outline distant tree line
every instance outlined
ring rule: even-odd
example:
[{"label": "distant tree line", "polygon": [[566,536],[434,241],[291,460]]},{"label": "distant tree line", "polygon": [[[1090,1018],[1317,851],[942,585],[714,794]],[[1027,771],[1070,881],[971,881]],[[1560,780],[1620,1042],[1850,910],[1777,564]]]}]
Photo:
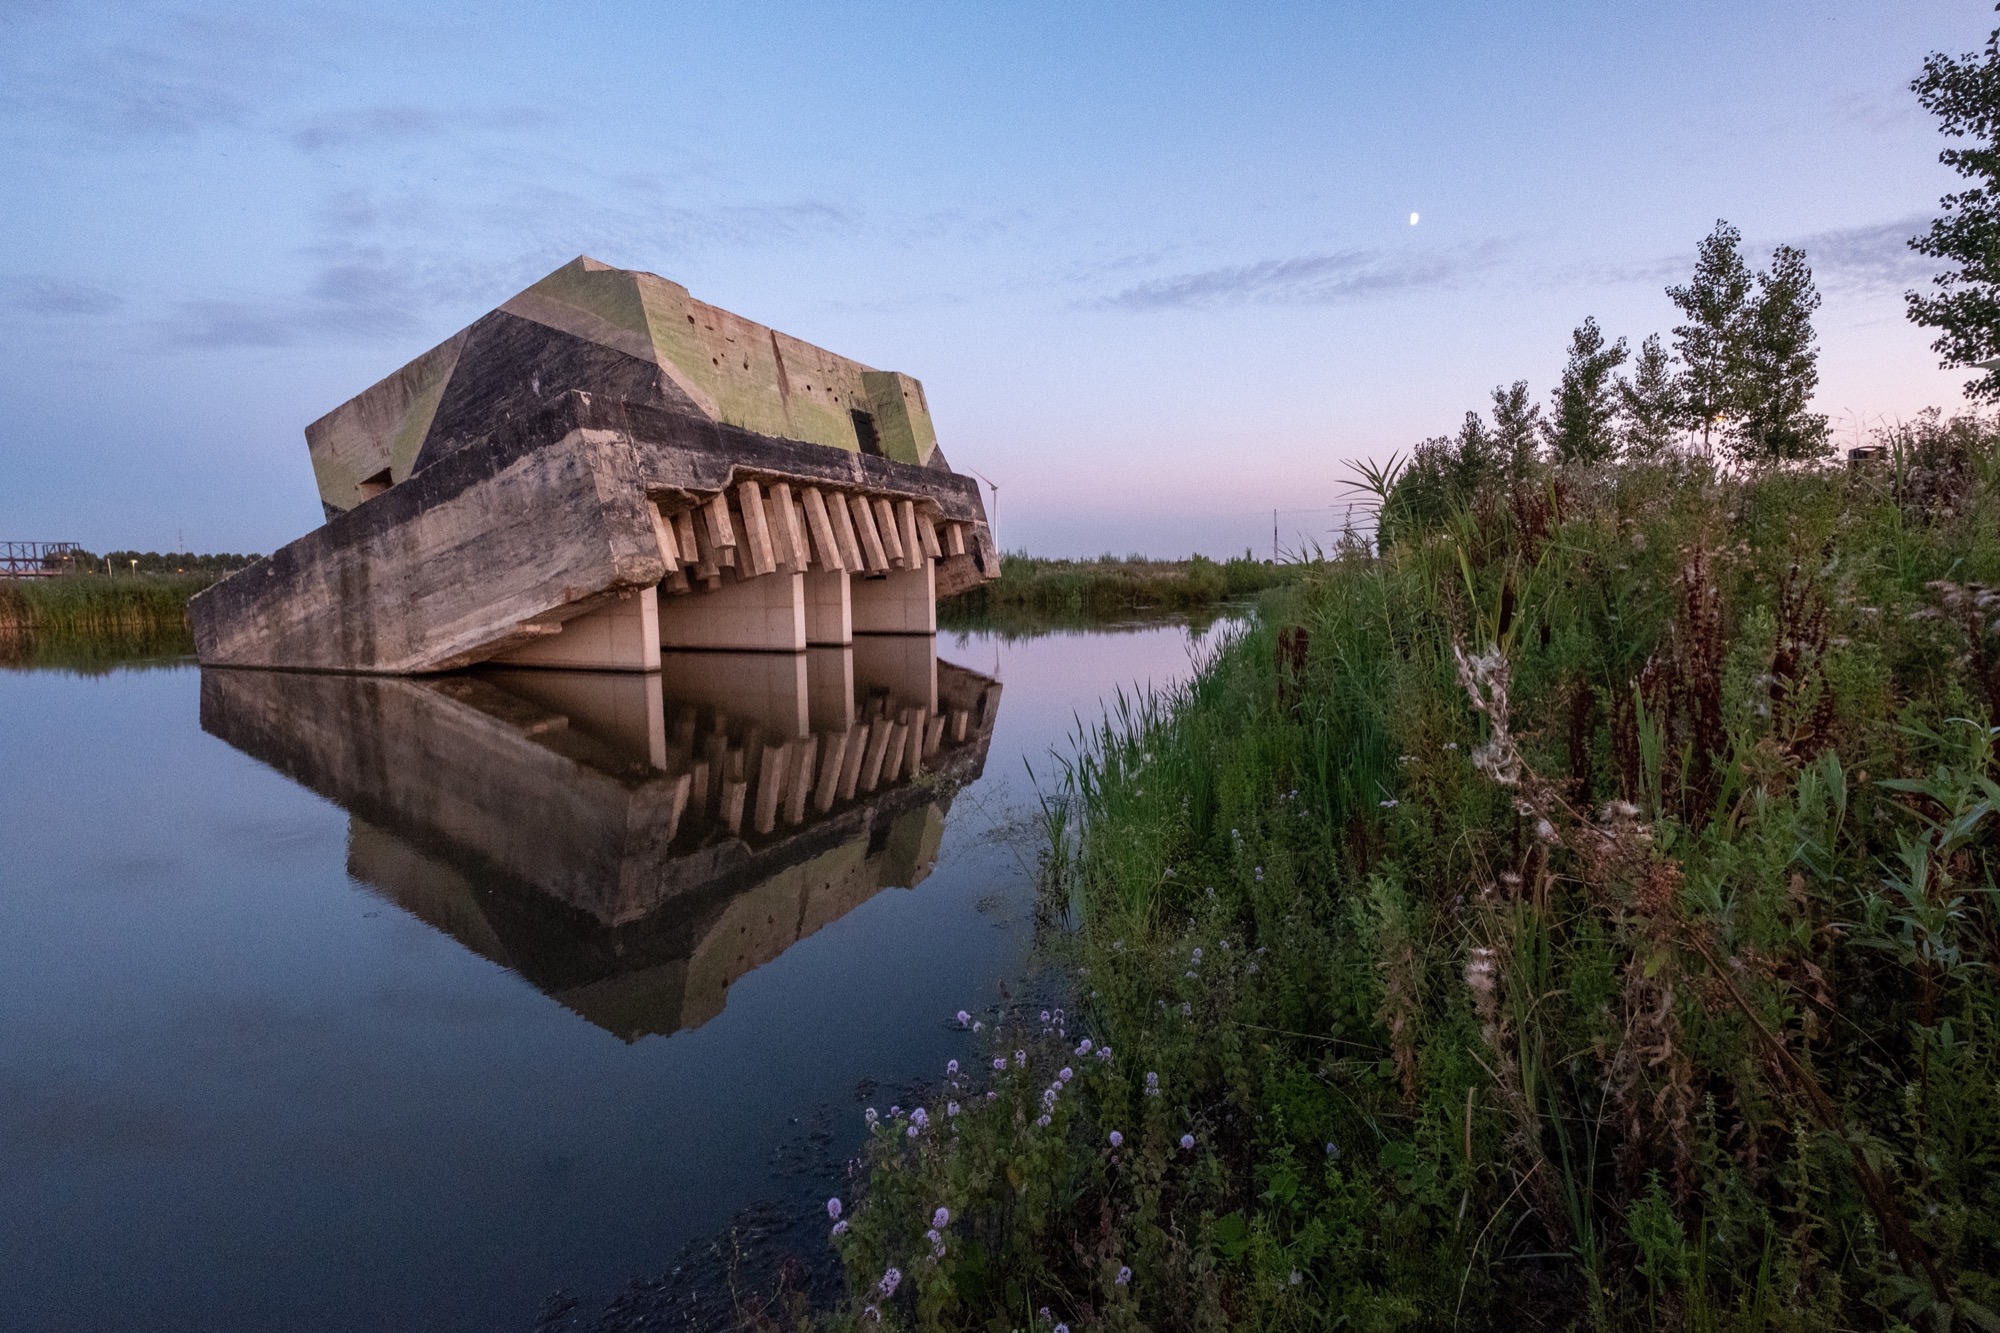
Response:
[{"label": "distant tree line", "polygon": [[98,553],[80,550],[71,557],[70,568],[81,573],[142,574],[153,575],[196,574],[217,578],[248,566],[262,557],[256,554],[171,552],[167,553],[120,550]]}]

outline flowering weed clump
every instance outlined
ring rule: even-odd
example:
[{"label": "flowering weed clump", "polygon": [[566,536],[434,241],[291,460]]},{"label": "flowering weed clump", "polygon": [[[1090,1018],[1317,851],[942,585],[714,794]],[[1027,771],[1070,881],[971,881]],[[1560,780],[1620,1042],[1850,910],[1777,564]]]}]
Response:
[{"label": "flowering weed clump", "polygon": [[863,1322],[926,1328],[1584,1327],[1614,1329],[2000,1328],[2000,758],[2000,457],[1991,425],[1928,422],[1900,435],[1882,465],[1723,475],[1696,459],[1532,470],[1372,552],[1349,542],[1178,692],[1120,703],[1079,748],[1053,812],[1047,880],[1055,950],[1076,980],[1071,1012],[998,1023],[990,1070],[949,1077],[941,1106],[877,1126],[854,1227],[840,1238]]}]

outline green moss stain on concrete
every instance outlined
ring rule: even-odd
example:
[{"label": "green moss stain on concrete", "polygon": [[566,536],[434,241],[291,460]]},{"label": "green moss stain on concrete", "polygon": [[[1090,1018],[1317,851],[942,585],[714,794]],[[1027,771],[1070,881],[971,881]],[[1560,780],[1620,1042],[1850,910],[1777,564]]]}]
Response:
[{"label": "green moss stain on concrete", "polygon": [[[651,362],[709,418],[770,436],[858,452],[856,412],[869,417],[886,458],[919,465],[929,463],[937,442],[921,384],[910,376],[871,368],[694,298],[684,286],[648,272],[618,269],[581,255],[506,302],[500,310]],[[391,483],[406,479],[420,454],[467,337],[463,330],[306,429],[319,491],[329,507],[346,511],[361,502],[360,482],[389,470]]]},{"label": "green moss stain on concrete", "polygon": [[920,383],[912,377],[896,372],[867,371],[862,376],[873,411],[884,455],[897,461],[922,465],[928,463],[936,445],[936,437]]}]

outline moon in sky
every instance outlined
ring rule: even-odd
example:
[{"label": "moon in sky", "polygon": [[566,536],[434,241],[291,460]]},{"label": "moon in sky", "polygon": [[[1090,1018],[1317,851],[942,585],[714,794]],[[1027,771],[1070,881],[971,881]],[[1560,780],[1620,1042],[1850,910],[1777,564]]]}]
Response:
[{"label": "moon in sky", "polygon": [[1417,226],[1419,222],[1419,215],[1416,211],[1409,214],[1409,226]]}]

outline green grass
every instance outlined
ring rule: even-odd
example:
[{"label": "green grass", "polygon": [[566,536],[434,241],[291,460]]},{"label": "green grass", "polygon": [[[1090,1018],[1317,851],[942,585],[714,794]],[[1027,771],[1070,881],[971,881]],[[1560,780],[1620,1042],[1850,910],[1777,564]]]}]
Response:
[{"label": "green grass", "polygon": [[1219,562],[1198,555],[1184,561],[1153,561],[1131,556],[1123,560],[1107,555],[1091,560],[1047,559],[1016,552],[1003,558],[1001,577],[940,604],[940,617],[995,616],[1021,612],[1086,621],[1151,612],[1173,612],[1209,608],[1225,601],[1249,597],[1294,580],[1303,566],[1240,558]]},{"label": "green grass", "polygon": [[1792,471],[1728,478],[1694,462],[1539,472],[1404,526],[1380,556],[1349,550],[1266,598],[1263,617],[1184,688],[1116,704],[1049,795],[1045,956],[1075,979],[1069,1010],[983,1013],[992,1049],[922,1099],[928,1123],[912,1137],[909,1111],[876,1129],[838,1247],[855,1294],[824,1322],[859,1329],[1535,1328],[1768,1330],[2000,1328],[2000,791],[1993,722],[2000,708],[2000,442],[1977,423],[1906,433],[1892,472]]},{"label": "green grass", "polygon": [[194,649],[185,616],[188,598],[212,581],[212,576],[116,576],[76,575],[45,579],[0,581],[0,654],[14,666],[45,661],[103,663],[127,656],[153,657],[183,654]]}]

